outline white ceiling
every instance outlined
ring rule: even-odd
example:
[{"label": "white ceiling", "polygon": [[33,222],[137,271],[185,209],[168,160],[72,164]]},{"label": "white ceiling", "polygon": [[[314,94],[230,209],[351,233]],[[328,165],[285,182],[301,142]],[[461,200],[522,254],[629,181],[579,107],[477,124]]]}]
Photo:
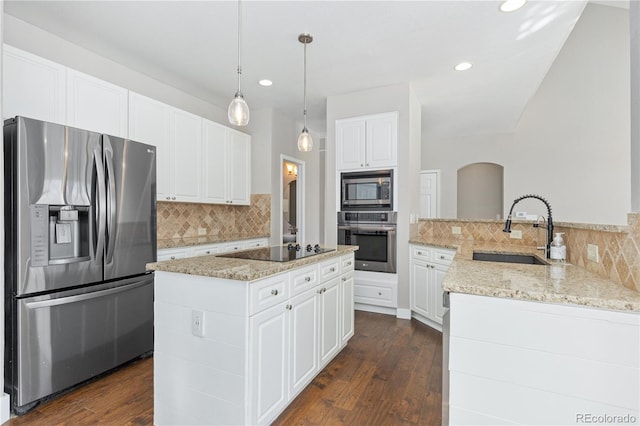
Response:
[{"label": "white ceiling", "polygon": [[[585,1],[530,1],[524,8],[509,14],[498,12],[499,1],[243,1],[243,92],[251,109],[275,108],[297,120],[302,117],[303,47],[297,40],[298,33],[309,32],[315,39],[308,47],[308,100],[309,128],[321,134],[325,133],[326,97],[399,83],[411,83],[423,110],[423,132],[432,137],[512,131],[524,107],[539,85],[585,6]],[[28,1],[5,1],[5,12],[88,49],[226,109],[234,93],[236,83],[237,3],[232,1]],[[472,61],[475,67],[465,72],[455,72],[452,66],[461,61]],[[273,87],[258,87],[257,81],[263,78],[273,79]]]}]

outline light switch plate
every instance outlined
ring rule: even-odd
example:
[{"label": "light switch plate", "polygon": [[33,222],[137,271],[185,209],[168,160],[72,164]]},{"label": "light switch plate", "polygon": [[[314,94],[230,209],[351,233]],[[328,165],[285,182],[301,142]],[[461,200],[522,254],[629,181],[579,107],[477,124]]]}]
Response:
[{"label": "light switch plate", "polygon": [[191,331],[194,336],[200,337],[204,337],[204,312],[199,310],[192,310],[191,321]]},{"label": "light switch plate", "polygon": [[206,235],[206,228],[198,228],[198,235],[201,236]]},{"label": "light switch plate", "polygon": [[457,235],[461,234],[461,227],[457,226],[452,226],[451,231],[452,229],[452,234]]},{"label": "light switch plate", "polygon": [[522,231],[520,230],[512,230],[510,234],[510,238],[513,239],[522,239]]},{"label": "light switch plate", "polygon": [[588,260],[598,263],[599,263],[599,255],[598,246],[593,244],[588,244],[587,251],[587,256]]}]

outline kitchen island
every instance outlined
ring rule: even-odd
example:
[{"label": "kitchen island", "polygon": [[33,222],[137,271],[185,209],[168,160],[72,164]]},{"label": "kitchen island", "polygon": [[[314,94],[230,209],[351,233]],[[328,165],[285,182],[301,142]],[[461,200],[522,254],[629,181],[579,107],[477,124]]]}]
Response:
[{"label": "kitchen island", "polygon": [[582,268],[564,263],[552,263],[548,265],[526,265],[472,260],[473,251],[496,253],[536,253],[535,248],[521,246],[442,239],[411,241],[457,251],[442,283],[443,290],[450,293],[449,318],[445,320],[445,354],[443,400],[443,418],[451,424],[552,424],[619,423],[638,424],[640,417],[640,293],[602,278]]},{"label": "kitchen island", "polygon": [[277,262],[206,256],[148,264],[148,268],[156,271],[154,312],[155,316],[154,368],[154,424],[267,424],[274,420],[347,343],[353,334],[353,274],[355,246],[337,246],[336,250],[286,262]]}]

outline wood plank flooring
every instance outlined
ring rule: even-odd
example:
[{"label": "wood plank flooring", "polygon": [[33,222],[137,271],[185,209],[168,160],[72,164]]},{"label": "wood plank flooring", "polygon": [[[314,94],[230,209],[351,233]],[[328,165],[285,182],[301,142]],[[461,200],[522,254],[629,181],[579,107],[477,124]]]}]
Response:
[{"label": "wood plank flooring", "polygon": [[[442,341],[440,333],[415,321],[401,320],[385,315],[356,311],[355,335],[346,347],[283,412],[273,425],[441,425],[441,412]],[[153,359],[138,361],[103,378],[39,406],[31,412],[21,417],[11,419],[6,425],[153,425]]]}]

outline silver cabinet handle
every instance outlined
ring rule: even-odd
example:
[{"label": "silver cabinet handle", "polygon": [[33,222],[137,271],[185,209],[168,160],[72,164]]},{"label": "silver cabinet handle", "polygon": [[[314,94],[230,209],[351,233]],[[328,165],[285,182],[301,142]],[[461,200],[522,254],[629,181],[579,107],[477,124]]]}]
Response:
[{"label": "silver cabinet handle", "polygon": [[310,282],[311,281],[311,277],[307,276],[306,275],[305,280],[306,282]]},{"label": "silver cabinet handle", "polygon": [[272,291],[271,289],[271,294],[275,296],[278,295],[278,291],[277,289],[273,289]]},{"label": "silver cabinet handle", "polygon": [[289,304],[284,307],[288,310],[292,310],[292,306],[293,305]]}]

